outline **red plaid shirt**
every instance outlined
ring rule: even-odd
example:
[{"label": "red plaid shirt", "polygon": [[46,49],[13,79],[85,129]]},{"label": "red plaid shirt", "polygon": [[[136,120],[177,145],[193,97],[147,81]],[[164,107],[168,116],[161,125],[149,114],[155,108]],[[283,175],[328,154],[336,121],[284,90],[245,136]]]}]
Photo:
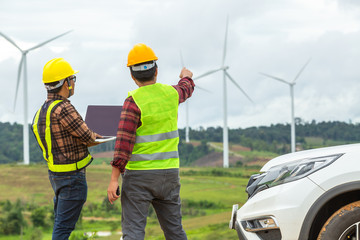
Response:
[{"label": "red plaid shirt", "polygon": [[[132,152],[135,142],[136,136],[136,132],[137,128],[141,126],[141,112],[131,96],[126,98],[124,102],[119,123],[116,142],[115,144],[114,157],[113,161],[111,161],[111,166],[119,168],[121,173],[125,172],[125,167],[131,156]],[[179,96],[179,104],[183,102],[192,95],[195,85],[192,79],[186,77],[181,79],[178,84],[173,86],[178,92]]]},{"label": "red plaid shirt", "polygon": [[[64,100],[56,106],[51,113],[51,121],[52,147],[52,152],[54,156],[54,164],[68,164],[76,162],[86,157],[89,153],[87,145],[88,145],[94,142],[96,138],[96,133],[90,130],[78,112],[68,99],[61,96],[55,93],[48,93],[47,103],[57,100]],[[43,117],[39,119],[38,127],[41,139],[46,149],[45,139],[46,116],[44,113]]]}]

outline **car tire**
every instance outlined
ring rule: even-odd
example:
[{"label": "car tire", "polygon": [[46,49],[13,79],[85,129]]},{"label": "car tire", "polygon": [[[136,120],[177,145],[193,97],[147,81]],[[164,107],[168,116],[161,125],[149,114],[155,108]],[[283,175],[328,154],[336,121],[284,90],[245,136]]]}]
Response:
[{"label": "car tire", "polygon": [[317,240],[327,240],[332,239],[336,240],[349,239],[353,239],[348,236],[356,236],[356,234],[359,234],[356,229],[360,226],[357,225],[360,223],[360,201],[357,201],[344,206],[334,213],[326,222],[323,226],[318,236]]}]

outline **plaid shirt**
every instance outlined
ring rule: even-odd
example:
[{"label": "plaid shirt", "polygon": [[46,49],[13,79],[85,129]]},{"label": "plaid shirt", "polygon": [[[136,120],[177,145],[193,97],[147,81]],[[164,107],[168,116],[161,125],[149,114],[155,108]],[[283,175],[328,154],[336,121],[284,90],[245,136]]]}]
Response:
[{"label": "plaid shirt", "polygon": [[[136,137],[136,132],[137,128],[141,126],[141,112],[131,96],[126,98],[122,108],[122,110],[118,128],[116,143],[115,142],[114,158],[111,162],[111,166],[119,168],[121,173],[125,172],[125,167],[131,156],[133,148],[135,143]],[[192,79],[188,78],[182,78],[177,85],[172,86],[178,91],[179,97],[179,104],[183,102],[192,95],[195,85]]]},{"label": "plaid shirt", "polygon": [[[96,138],[96,134],[87,127],[81,116],[70,102],[69,100],[55,93],[48,93],[48,97],[45,104],[56,100],[64,100],[53,108],[51,115],[52,152],[54,157],[54,164],[70,164],[81,160],[86,157],[89,153],[87,145],[94,142]],[[38,124],[39,134],[44,146],[47,151],[47,146],[45,142],[45,124],[46,120],[45,114],[41,113]]]}]

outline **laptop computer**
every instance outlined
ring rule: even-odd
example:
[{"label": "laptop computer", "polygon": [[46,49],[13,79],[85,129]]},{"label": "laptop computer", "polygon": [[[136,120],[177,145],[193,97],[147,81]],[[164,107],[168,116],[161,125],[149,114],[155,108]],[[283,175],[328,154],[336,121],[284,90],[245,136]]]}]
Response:
[{"label": "laptop computer", "polygon": [[103,136],[103,139],[96,139],[96,142],[105,142],[110,141],[116,139],[116,136],[119,122],[122,108],[122,106],[114,105],[108,106],[110,105],[88,105],[85,118],[85,122],[90,129],[95,132]]}]

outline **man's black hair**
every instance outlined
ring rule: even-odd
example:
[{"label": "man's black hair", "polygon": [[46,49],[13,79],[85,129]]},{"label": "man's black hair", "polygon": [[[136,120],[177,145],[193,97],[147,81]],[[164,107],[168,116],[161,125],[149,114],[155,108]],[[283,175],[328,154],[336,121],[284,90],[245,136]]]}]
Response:
[{"label": "man's black hair", "polygon": [[[135,79],[141,82],[145,82],[154,80],[155,76],[155,71],[156,73],[157,65],[155,61],[155,66],[150,69],[143,71],[133,71],[131,66],[130,69],[131,73]],[[134,65],[135,66],[143,65],[144,64],[153,63],[153,61],[148,61],[150,62],[146,62]]]}]

